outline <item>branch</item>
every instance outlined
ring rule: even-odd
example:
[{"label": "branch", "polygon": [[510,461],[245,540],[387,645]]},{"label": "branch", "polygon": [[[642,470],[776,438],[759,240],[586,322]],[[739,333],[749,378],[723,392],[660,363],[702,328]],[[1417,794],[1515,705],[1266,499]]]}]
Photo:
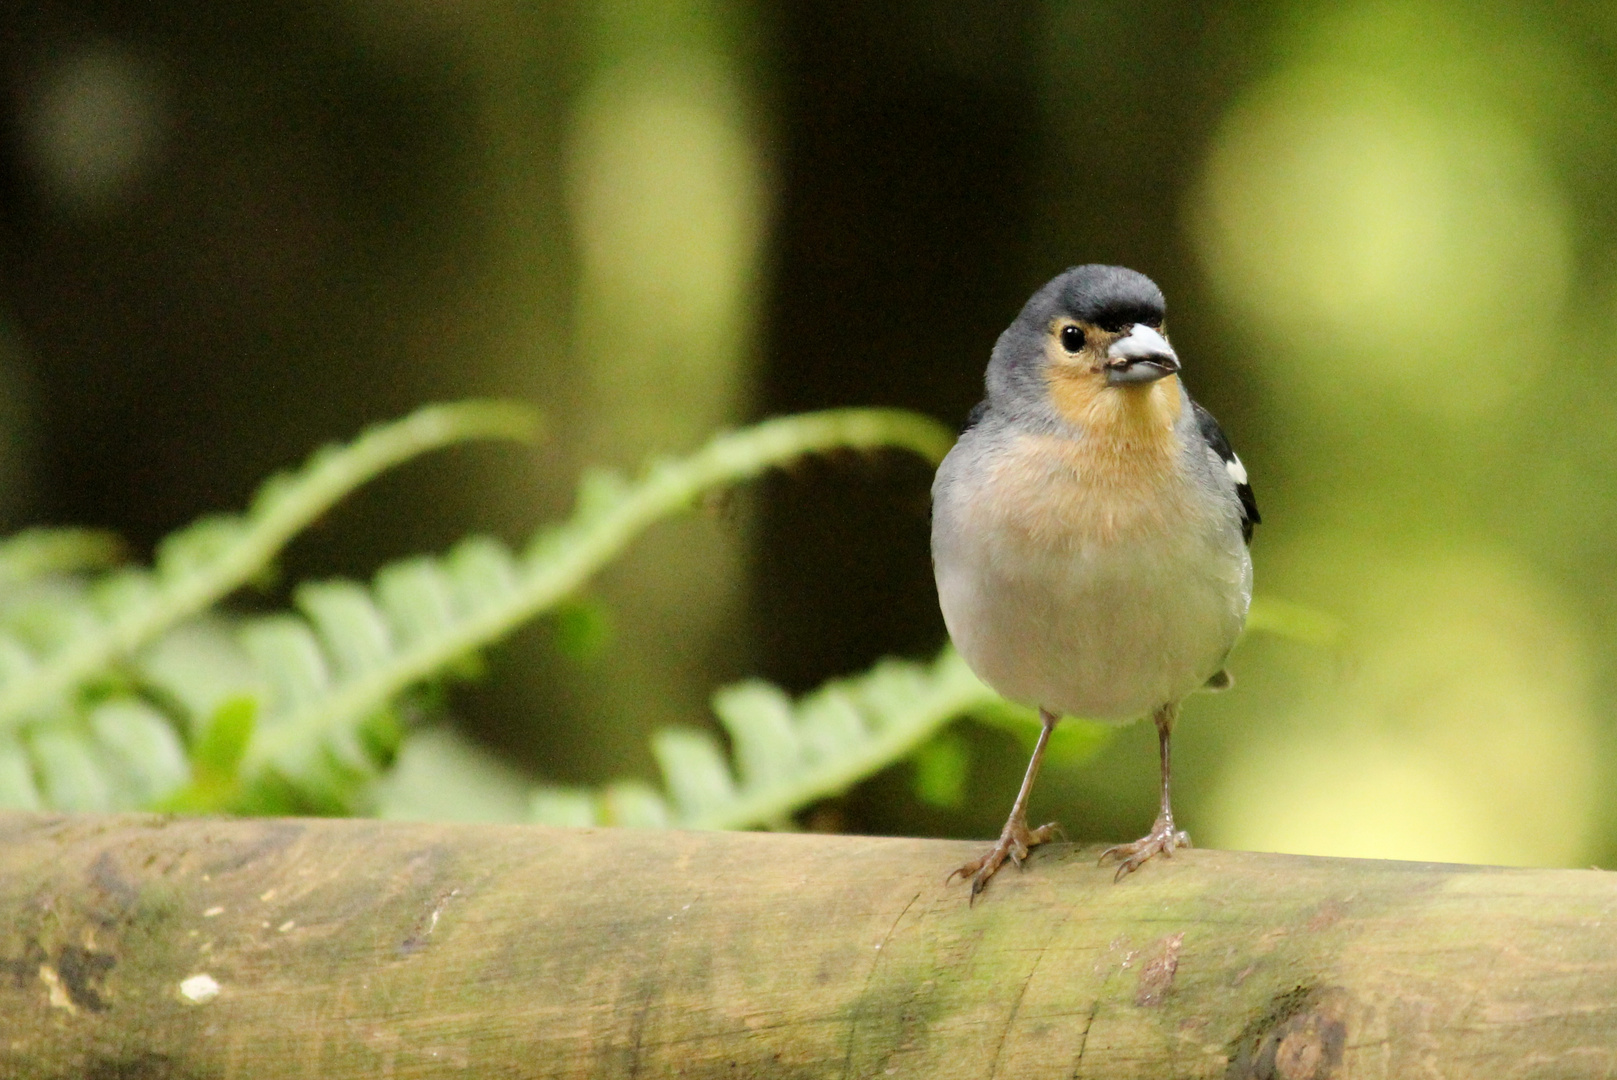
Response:
[{"label": "branch", "polygon": [[1091,849],[1042,847],[1023,872],[1004,870],[974,907],[943,876],[980,847],[975,843],[818,836],[307,821],[0,815],[0,1076],[485,1077],[1209,1077],[1606,1076],[1615,1062],[1611,1017],[1617,995],[1617,876],[1591,871],[1519,870],[1194,851],[1154,862],[1116,886]]}]

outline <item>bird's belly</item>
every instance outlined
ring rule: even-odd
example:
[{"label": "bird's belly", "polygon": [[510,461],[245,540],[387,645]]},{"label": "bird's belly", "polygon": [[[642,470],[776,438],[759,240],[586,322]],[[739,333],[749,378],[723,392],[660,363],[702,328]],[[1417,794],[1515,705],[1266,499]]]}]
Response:
[{"label": "bird's belly", "polygon": [[952,639],[977,675],[1008,699],[1086,718],[1127,722],[1163,705],[1179,701],[1217,672],[1242,629],[1250,597],[1251,565],[1240,537],[1183,530],[1151,539],[1137,535],[1110,543],[1093,543],[1053,549],[1013,531],[990,530],[940,556],[936,566],[941,608]]}]

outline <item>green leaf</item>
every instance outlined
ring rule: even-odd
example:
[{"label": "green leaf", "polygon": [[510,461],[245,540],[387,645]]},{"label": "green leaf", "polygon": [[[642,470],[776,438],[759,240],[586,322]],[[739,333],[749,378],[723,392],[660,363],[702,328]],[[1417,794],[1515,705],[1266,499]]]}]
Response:
[{"label": "green leaf", "polygon": [[248,698],[256,702],[265,696],[267,687],[238,638],[238,625],[223,617],[209,614],[183,623],[164,635],[136,659],[133,672],[147,694],[158,699],[186,721],[188,737],[193,745],[201,738],[219,710]]},{"label": "green leaf", "polygon": [[181,741],[169,719],[150,705],[136,698],[123,697],[110,699],[95,706],[89,716],[90,728],[110,767],[109,771],[117,792],[117,804],[124,808],[139,807],[179,790],[191,780],[191,770]]},{"label": "green leaf", "polygon": [[215,783],[226,783],[234,781],[253,734],[258,708],[256,698],[238,697],[224,702],[215,710],[200,738],[194,745],[191,757],[192,768],[198,780]]},{"label": "green leaf", "polygon": [[631,486],[630,480],[617,470],[598,467],[585,468],[578,484],[575,506],[575,519],[584,520],[608,512],[629,493]]},{"label": "green leaf", "polygon": [[695,729],[669,728],[656,733],[652,740],[653,752],[663,772],[667,787],[682,819],[693,819],[716,810],[735,800],[735,784],[725,757],[716,740],[708,732]]},{"label": "green leaf", "polygon": [[380,609],[384,612],[394,640],[405,646],[428,640],[449,628],[455,619],[454,585],[449,573],[430,558],[420,557],[389,565],[376,574],[375,593]]},{"label": "green leaf", "polygon": [[355,678],[384,666],[394,652],[391,632],[386,619],[361,585],[346,580],[303,584],[295,592],[296,603],[318,632],[323,653],[333,659],[334,679]]},{"label": "green leaf", "polygon": [[122,561],[125,555],[124,544],[115,534],[103,531],[74,528],[29,528],[0,541],[0,589],[6,589],[43,576],[109,568]]},{"label": "green leaf", "polygon": [[830,685],[803,699],[797,707],[797,727],[805,761],[813,765],[822,766],[857,752],[871,735],[853,695],[842,685]]},{"label": "green leaf", "polygon": [[44,801],[53,809],[74,812],[110,812],[114,807],[113,790],[105,767],[90,742],[80,733],[57,725],[32,732],[29,749],[38,769]]},{"label": "green leaf", "polygon": [[269,686],[268,717],[325,701],[332,691],[332,677],[321,643],[311,628],[301,620],[288,613],[249,622],[241,632],[242,644]]},{"label": "green leaf", "polygon": [[449,725],[437,725],[412,733],[403,743],[395,766],[381,782],[377,796],[377,816],[391,819],[483,822],[520,821],[527,817],[532,786],[531,780],[483,746]]},{"label": "green leaf", "polygon": [[191,749],[190,762],[191,780],[189,784],[154,801],[151,808],[162,811],[184,813],[206,813],[238,808],[242,795],[239,768],[254,729],[258,705],[254,697],[237,697],[222,702],[209,718]]},{"label": "green leaf", "polygon": [[784,782],[800,769],[801,747],[792,719],[792,706],[789,697],[777,687],[758,679],[723,688],[713,695],[713,709],[731,739],[738,773],[743,787],[755,790]]},{"label": "green leaf", "polygon": [[13,739],[0,738],[0,808],[11,810],[38,811],[45,808],[34,777],[33,767],[22,746]]}]

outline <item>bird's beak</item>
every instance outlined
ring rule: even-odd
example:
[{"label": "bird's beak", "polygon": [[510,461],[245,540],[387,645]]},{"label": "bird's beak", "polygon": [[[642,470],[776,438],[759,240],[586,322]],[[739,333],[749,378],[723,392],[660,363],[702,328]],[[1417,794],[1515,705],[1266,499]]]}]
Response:
[{"label": "bird's beak", "polygon": [[1106,370],[1108,386],[1146,384],[1179,372],[1180,365],[1174,350],[1159,332],[1143,324],[1135,324],[1128,334],[1114,342],[1108,349]]}]

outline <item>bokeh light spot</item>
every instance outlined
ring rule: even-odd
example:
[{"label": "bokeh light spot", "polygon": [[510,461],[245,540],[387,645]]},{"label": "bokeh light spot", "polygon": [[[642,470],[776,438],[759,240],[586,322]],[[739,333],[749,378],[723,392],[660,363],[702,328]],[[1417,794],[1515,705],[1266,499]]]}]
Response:
[{"label": "bokeh light spot", "polygon": [[763,224],[763,188],[757,150],[741,114],[739,90],[698,56],[652,63],[634,73],[620,69],[603,74],[577,107],[570,157],[570,186],[586,286],[622,306],[620,315],[640,323],[652,318],[675,335],[710,336],[715,323],[732,327],[749,292]]},{"label": "bokeh light spot", "polygon": [[1435,99],[1401,86],[1397,70],[1312,61],[1284,71],[1253,89],[1227,116],[1213,147],[1193,208],[1191,228],[1215,286],[1240,319],[1296,361],[1259,370],[1337,403],[1377,392],[1395,394],[1416,410],[1466,421],[1498,408],[1555,358],[1557,320],[1564,306],[1572,259],[1566,199],[1533,144],[1481,94]]},{"label": "bokeh light spot", "polygon": [[1596,828],[1596,797],[1601,777],[1586,648],[1571,616],[1553,593],[1535,582],[1531,570],[1506,555],[1455,546],[1393,560],[1386,552],[1355,555],[1317,534],[1298,546],[1332,561],[1359,587],[1338,590],[1357,606],[1347,677],[1331,685],[1299,685],[1287,707],[1245,731],[1210,799],[1204,838],[1216,846],[1313,854],[1535,865],[1575,865],[1588,859]]},{"label": "bokeh light spot", "polygon": [[117,203],[153,166],[165,115],[156,67],[125,47],[106,41],[85,43],[44,60],[26,90],[21,117],[26,149],[43,188],[68,210],[81,213],[101,212]]}]

